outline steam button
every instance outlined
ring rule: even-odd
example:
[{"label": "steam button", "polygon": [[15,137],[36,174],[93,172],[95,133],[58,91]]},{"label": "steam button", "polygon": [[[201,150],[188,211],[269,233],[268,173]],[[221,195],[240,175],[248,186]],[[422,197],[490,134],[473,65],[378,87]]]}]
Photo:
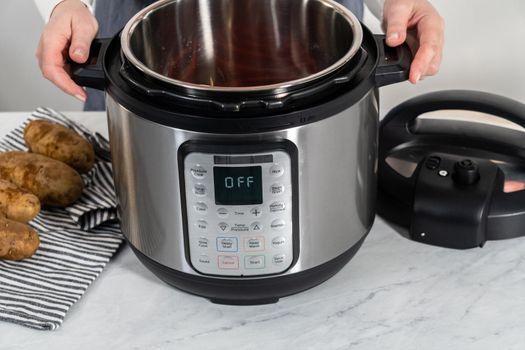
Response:
[{"label": "steam button", "polygon": [[270,227],[274,230],[280,231],[284,229],[285,225],[285,221],[281,219],[277,219],[273,221],[272,220]]}]

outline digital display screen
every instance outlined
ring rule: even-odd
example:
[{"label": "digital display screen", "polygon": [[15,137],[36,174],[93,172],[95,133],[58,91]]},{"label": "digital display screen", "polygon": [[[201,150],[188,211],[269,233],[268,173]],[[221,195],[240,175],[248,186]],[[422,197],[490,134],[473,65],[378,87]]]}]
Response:
[{"label": "digital display screen", "polygon": [[213,167],[214,178],[215,200],[216,204],[223,205],[238,205],[259,204],[263,204],[262,191],[262,166],[251,166],[249,167]]}]

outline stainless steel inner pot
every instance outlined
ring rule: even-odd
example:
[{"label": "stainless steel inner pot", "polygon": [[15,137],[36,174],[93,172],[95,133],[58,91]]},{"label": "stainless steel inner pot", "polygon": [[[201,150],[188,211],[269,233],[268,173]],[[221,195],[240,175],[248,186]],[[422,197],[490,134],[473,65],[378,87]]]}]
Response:
[{"label": "stainless steel inner pot", "polygon": [[157,2],[143,10],[130,20],[124,29],[121,39],[122,51],[129,62],[146,74],[162,81],[191,89],[218,91],[257,91],[284,88],[316,80],[338,69],[350,60],[360,47],[363,35],[360,23],[352,13],[342,6],[330,0],[167,0]]}]

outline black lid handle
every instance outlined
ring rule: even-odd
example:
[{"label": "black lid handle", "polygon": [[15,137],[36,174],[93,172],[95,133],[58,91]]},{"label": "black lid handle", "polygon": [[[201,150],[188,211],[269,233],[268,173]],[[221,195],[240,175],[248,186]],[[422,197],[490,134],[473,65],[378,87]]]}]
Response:
[{"label": "black lid handle", "polygon": [[88,87],[100,90],[104,90],[106,86],[106,80],[103,65],[105,52],[112,38],[108,38],[106,39],[95,39],[91,45],[88,60],[83,64],[79,64],[75,62],[71,61],[69,63],[71,67],[71,75],[74,82],[81,86]]}]

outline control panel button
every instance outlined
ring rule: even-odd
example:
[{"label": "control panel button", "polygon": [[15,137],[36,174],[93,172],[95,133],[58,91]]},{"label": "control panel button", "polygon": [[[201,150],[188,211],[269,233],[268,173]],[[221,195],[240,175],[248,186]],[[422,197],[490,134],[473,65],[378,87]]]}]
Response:
[{"label": "control panel button", "polygon": [[273,256],[272,260],[273,264],[278,265],[283,264],[285,261],[286,256],[283,254],[277,254]]},{"label": "control panel button", "polygon": [[208,227],[208,223],[204,220],[198,220],[195,224],[196,228],[201,231],[206,231]]},{"label": "control panel button", "polygon": [[204,237],[199,237],[198,242],[199,249],[200,248],[207,249],[209,246],[209,242],[208,238]]},{"label": "control panel button", "polygon": [[283,248],[286,242],[286,241],[285,237],[279,236],[278,237],[274,237],[272,240],[272,247],[279,249]]},{"label": "control panel button", "polygon": [[257,207],[250,209],[250,213],[252,216],[257,218],[261,216],[262,214],[261,208]]},{"label": "control panel button", "polygon": [[262,229],[262,224],[259,222],[253,222],[250,226],[250,230],[253,232],[260,232]]},{"label": "control panel button", "polygon": [[285,221],[281,219],[277,219],[273,221],[272,222],[270,226],[274,230],[280,231],[284,229],[285,225]]},{"label": "control panel button", "polygon": [[207,213],[208,207],[204,202],[197,202],[194,206],[195,211],[198,213],[203,215]]},{"label": "control panel button", "polygon": [[284,193],[285,188],[284,185],[275,183],[276,184],[271,185],[270,189],[270,193],[274,195],[279,195],[283,193]]},{"label": "control panel button", "polygon": [[235,270],[239,269],[239,261],[237,256],[222,255],[218,255],[218,267],[219,269],[228,270]]},{"label": "control panel button", "polygon": [[210,258],[206,255],[200,255],[198,261],[201,264],[206,265],[210,265],[211,263],[211,262]]},{"label": "control panel button", "polygon": [[229,216],[229,212],[227,208],[222,207],[217,209],[217,216],[221,218],[227,218]]},{"label": "control panel button", "polygon": [[248,269],[261,269],[265,267],[265,256],[263,255],[259,255],[255,256],[245,256],[245,268]]},{"label": "control panel button", "polygon": [[205,185],[198,183],[200,184],[195,184],[194,189],[193,187],[193,192],[196,196],[203,197],[207,195],[207,190]]},{"label": "control panel button", "polygon": [[254,237],[246,237],[244,240],[244,250],[248,252],[257,251],[263,251],[264,249],[264,237],[262,236],[258,236]]},{"label": "control panel button", "polygon": [[236,237],[217,237],[217,251],[222,252],[237,252],[238,250],[238,241]]},{"label": "control panel button", "polygon": [[218,228],[219,232],[227,232],[229,229],[229,225],[227,223],[223,222],[222,222],[218,224]]},{"label": "control panel button", "polygon": [[201,166],[197,164],[190,168],[190,171],[193,177],[200,180],[205,178],[207,174],[207,170]]},{"label": "control panel button", "polygon": [[274,164],[270,169],[269,171],[271,176],[276,178],[282,176],[284,173],[284,167],[278,164]]},{"label": "control panel button", "polygon": [[280,201],[278,202],[274,202],[269,206],[270,212],[274,213],[278,212],[282,212],[284,211],[286,207],[284,202],[280,202]]},{"label": "control panel button", "polygon": [[250,231],[249,230],[249,226],[246,224],[240,223],[236,223],[231,226],[231,231],[241,233]]},{"label": "control panel button", "polygon": [[232,213],[233,216],[238,218],[241,217],[241,218],[245,216],[246,214],[246,212],[241,210],[234,210]]}]

